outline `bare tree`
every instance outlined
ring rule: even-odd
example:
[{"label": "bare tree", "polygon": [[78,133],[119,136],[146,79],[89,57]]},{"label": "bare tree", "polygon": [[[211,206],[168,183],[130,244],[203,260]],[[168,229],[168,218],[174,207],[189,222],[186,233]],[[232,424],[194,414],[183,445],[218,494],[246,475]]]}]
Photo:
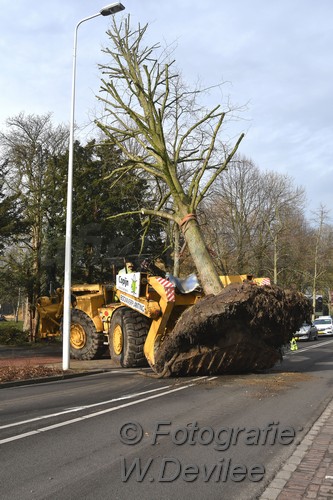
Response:
[{"label": "bare tree", "polygon": [[232,161],[229,168],[216,182],[210,198],[206,204],[206,210],[210,239],[210,245],[218,256],[220,268],[227,273],[246,273],[251,272],[258,275],[269,274],[277,284],[284,256],[284,243],[289,231],[291,217],[301,212],[304,194],[302,189],[294,187],[289,177],[272,172],[260,172],[259,168],[249,159],[245,157],[238,157]]},{"label": "bare tree", "polygon": [[5,159],[10,169],[5,179],[9,192],[16,194],[19,198],[23,213],[24,220],[29,228],[25,239],[24,251],[28,264],[26,268],[26,280],[29,306],[31,310],[35,299],[40,293],[41,279],[41,263],[43,236],[43,226],[46,216],[51,194],[49,188],[54,172],[55,166],[52,160],[54,156],[65,152],[68,141],[68,129],[62,126],[53,127],[50,113],[43,115],[26,115],[22,113],[17,116],[7,120],[8,131],[0,133],[1,157]]},{"label": "bare tree", "polygon": [[282,256],[281,251],[283,246],[284,236],[289,233],[290,222],[303,207],[304,199],[304,188],[294,187],[292,179],[287,175],[283,175],[272,172],[267,172],[262,175],[262,199],[260,209],[262,216],[263,224],[264,222],[271,243],[272,263],[272,272],[274,284],[278,284],[278,275],[282,270],[281,261]]},{"label": "bare tree", "polygon": [[323,281],[327,283],[327,280],[323,279],[327,271],[327,263],[328,257],[331,257],[331,252],[328,253],[328,247],[324,240],[331,242],[331,238],[329,236],[330,232],[327,231],[328,210],[321,204],[315,215],[315,220],[316,228],[314,232],[313,258],[312,273],[312,300],[313,310],[315,313],[316,307],[316,299],[318,288]]},{"label": "bare tree", "polygon": [[211,195],[206,204],[208,226],[213,233],[211,239],[211,246],[215,253],[220,256],[220,265],[223,271],[227,274],[247,272],[253,264],[252,251],[252,241],[258,222],[258,210],[260,191],[260,176],[259,169],[247,157],[238,157],[232,161],[229,168],[223,174],[214,185]]},{"label": "bare tree", "polygon": [[240,136],[232,146],[222,145],[220,138],[227,111],[223,111],[219,105],[209,111],[197,105],[199,91],[188,91],[173,67],[174,61],[169,62],[163,53],[159,54],[159,45],[148,46],[144,45],[144,38],[148,25],[132,30],[129,17],[117,25],[116,18],[108,33],[112,46],[103,50],[111,59],[110,63],[101,67],[103,73],[102,88],[103,96],[99,96],[105,107],[105,118],[96,123],[121,150],[125,158],[125,164],[114,172],[120,181],[122,173],[141,171],[156,180],[156,191],[159,196],[154,209],[147,209],[143,206],[140,213],[145,216],[158,216],[176,223],[181,229],[198,272],[202,284],[206,293],[218,293],[222,286],[213,262],[204,242],[203,235],[197,219],[197,208],[218,176],[228,165],[236,151],[244,135]]}]

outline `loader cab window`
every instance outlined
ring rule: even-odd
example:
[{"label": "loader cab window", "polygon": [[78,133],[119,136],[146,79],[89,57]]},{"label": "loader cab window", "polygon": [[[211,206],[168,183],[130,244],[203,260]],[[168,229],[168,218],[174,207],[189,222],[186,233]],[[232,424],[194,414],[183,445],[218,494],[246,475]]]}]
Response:
[{"label": "loader cab window", "polygon": [[134,273],[135,271],[135,267],[133,263],[131,262],[127,262],[125,265],[125,267],[121,269],[120,270],[118,274],[123,274]]}]

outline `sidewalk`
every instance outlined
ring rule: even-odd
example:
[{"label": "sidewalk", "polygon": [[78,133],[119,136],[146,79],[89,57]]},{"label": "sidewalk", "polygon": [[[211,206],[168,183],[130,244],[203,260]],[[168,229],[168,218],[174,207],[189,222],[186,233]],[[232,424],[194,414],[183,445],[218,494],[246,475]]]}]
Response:
[{"label": "sidewalk", "polygon": [[275,477],[266,489],[259,500],[289,500],[312,499],[324,500],[333,499],[333,400],[332,400],[304,438],[300,444]]},{"label": "sidewalk", "polygon": [[[14,347],[0,345],[0,388],[4,388],[16,385],[24,385],[27,383],[36,383],[47,380],[57,380],[86,374],[99,373],[111,370],[113,367],[110,358],[106,357],[101,359],[88,361],[76,360],[71,359],[69,370],[64,373],[62,369],[62,350],[61,346],[52,344],[43,346],[39,345],[21,346]],[[10,378],[2,380],[1,374],[8,368],[10,370],[15,370],[13,374],[10,374]]]},{"label": "sidewalk", "polygon": [[[46,364],[62,370],[62,347],[55,344],[50,344],[44,346],[40,345],[18,346],[17,347],[0,345],[0,367],[3,366],[13,365],[17,366],[26,365],[41,365]],[[107,355],[101,359],[85,361],[70,359],[70,368],[76,370],[84,370],[111,369],[112,367],[111,359]]]}]

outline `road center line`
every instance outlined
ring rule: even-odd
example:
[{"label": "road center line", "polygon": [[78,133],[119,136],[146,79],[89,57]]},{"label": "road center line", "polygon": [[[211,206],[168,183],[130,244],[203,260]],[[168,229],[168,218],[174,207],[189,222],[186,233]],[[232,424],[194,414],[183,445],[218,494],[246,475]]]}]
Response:
[{"label": "road center line", "polygon": [[82,416],[77,418],[62,422],[32,431],[21,434],[16,435],[11,437],[0,440],[0,445],[10,442],[26,438],[40,433],[45,432],[76,423],[81,422],[85,420],[93,418],[109,413],[144,402],[174,393],[186,389],[195,385],[195,383],[185,385],[162,393],[152,395],[145,398],[139,400],[133,401],[114,407],[103,410],[87,415]]}]

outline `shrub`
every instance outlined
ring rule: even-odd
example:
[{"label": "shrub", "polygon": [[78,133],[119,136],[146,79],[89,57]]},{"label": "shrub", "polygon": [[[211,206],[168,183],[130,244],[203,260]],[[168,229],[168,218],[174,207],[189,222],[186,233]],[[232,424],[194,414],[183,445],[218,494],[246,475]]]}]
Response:
[{"label": "shrub", "polygon": [[22,332],[22,322],[0,322],[0,344],[5,345],[23,345],[29,341],[29,336],[28,332]]}]

